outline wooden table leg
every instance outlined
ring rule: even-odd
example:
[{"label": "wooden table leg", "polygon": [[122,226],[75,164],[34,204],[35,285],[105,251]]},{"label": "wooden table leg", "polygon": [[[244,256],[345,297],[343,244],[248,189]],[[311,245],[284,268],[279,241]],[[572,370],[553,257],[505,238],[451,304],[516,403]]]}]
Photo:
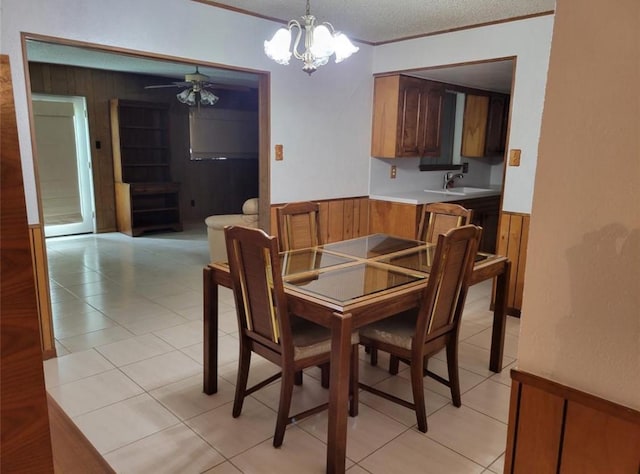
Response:
[{"label": "wooden table leg", "polygon": [[489,367],[492,372],[501,372],[506,324],[506,317],[508,289],[511,263],[508,260],[505,264],[504,271],[497,277],[494,307],[494,311],[490,355],[490,363]]},{"label": "wooden table leg", "polygon": [[349,381],[352,322],[351,314],[343,314],[335,313],[332,322],[332,335],[330,368],[331,372],[328,423],[327,456],[327,465],[326,472],[332,474],[341,474],[345,472],[347,429],[347,419],[349,395]]},{"label": "wooden table leg", "polygon": [[211,268],[205,267],[203,271],[203,332],[204,336],[203,345],[203,361],[204,367],[203,390],[208,395],[216,393],[218,389],[217,385],[218,371],[218,286],[213,277],[214,273]]}]

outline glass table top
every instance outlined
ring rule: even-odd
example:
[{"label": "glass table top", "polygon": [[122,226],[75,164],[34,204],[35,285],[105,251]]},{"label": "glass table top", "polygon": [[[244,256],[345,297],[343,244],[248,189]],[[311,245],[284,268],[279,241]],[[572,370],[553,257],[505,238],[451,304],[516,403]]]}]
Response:
[{"label": "glass table top", "polygon": [[414,240],[401,238],[383,234],[374,234],[367,236],[323,245],[321,248],[327,251],[360,258],[371,258],[404,250],[419,246],[425,245],[424,243]]},{"label": "glass table top", "polygon": [[309,248],[299,250],[291,251],[280,254],[281,265],[282,269],[282,275],[286,276],[298,273],[324,269],[334,266],[355,261],[355,259],[325,252],[318,248]]},{"label": "glass table top", "polygon": [[399,286],[424,279],[426,275],[409,274],[386,266],[373,263],[358,263],[324,272],[317,272],[300,274],[298,278],[294,275],[285,279],[285,285],[293,286],[297,289],[306,293],[343,304],[357,298],[373,294]]},{"label": "glass table top", "polygon": [[[376,261],[408,269],[426,273],[430,272],[432,263],[435,255],[436,246],[432,244],[428,244],[408,251],[376,259]],[[487,254],[477,254],[475,258],[475,263],[485,260],[490,256]]]}]

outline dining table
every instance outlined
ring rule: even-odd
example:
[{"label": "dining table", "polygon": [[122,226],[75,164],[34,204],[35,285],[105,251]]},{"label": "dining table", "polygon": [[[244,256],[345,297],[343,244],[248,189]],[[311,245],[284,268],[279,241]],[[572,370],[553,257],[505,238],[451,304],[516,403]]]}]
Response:
[{"label": "dining table", "polygon": [[[285,292],[290,312],[331,329],[331,344],[326,473],[344,473],[346,459],[351,333],[364,325],[419,306],[421,294],[427,284],[436,246],[429,243],[379,233],[330,243],[305,249],[286,251],[280,254]],[[206,394],[216,393],[218,373],[218,286],[232,288],[227,262],[215,262],[207,265],[203,271],[204,378],[203,389]],[[506,310],[510,261],[504,256],[478,252],[474,264],[470,285],[495,278],[492,332],[489,367],[492,372],[501,372],[506,322]]]}]

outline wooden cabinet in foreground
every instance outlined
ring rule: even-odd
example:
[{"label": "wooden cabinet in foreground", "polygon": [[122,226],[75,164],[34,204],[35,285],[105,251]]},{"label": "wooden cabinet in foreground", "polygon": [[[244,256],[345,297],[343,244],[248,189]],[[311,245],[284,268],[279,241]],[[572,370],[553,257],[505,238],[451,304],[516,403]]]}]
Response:
[{"label": "wooden cabinet in foreground", "polygon": [[442,106],[445,91],[443,85],[439,83],[402,75],[378,76],[374,81],[374,97],[371,156],[381,158],[436,156],[440,155],[440,130]]},{"label": "wooden cabinet in foreground", "polygon": [[168,105],[164,104],[112,99],[110,103],[112,140],[116,199],[116,218],[118,231],[134,236],[138,236],[146,232],[167,229],[177,231],[182,231],[179,207],[179,183],[171,182],[169,135],[169,114]]}]

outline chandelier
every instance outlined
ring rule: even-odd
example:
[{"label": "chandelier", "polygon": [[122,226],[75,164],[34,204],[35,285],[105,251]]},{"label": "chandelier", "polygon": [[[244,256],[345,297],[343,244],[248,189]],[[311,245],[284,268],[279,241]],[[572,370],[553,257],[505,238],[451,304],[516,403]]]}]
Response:
[{"label": "chandelier", "polygon": [[[319,67],[327,63],[331,55],[335,53],[335,62],[339,63],[360,49],[353,45],[346,35],[335,31],[332,25],[326,21],[316,26],[316,17],[310,14],[309,0],[306,1],[306,14],[301,17],[302,24],[296,20],[289,21],[287,28],[281,28],[276,32],[271,40],[264,42],[265,54],[279,64],[288,65],[292,54],[295,58],[303,61],[303,70],[310,75]],[[305,35],[304,44],[305,50],[301,55],[298,51],[298,46],[300,42],[304,26]],[[292,31],[294,27],[298,29],[292,51],[290,51]]]}]

